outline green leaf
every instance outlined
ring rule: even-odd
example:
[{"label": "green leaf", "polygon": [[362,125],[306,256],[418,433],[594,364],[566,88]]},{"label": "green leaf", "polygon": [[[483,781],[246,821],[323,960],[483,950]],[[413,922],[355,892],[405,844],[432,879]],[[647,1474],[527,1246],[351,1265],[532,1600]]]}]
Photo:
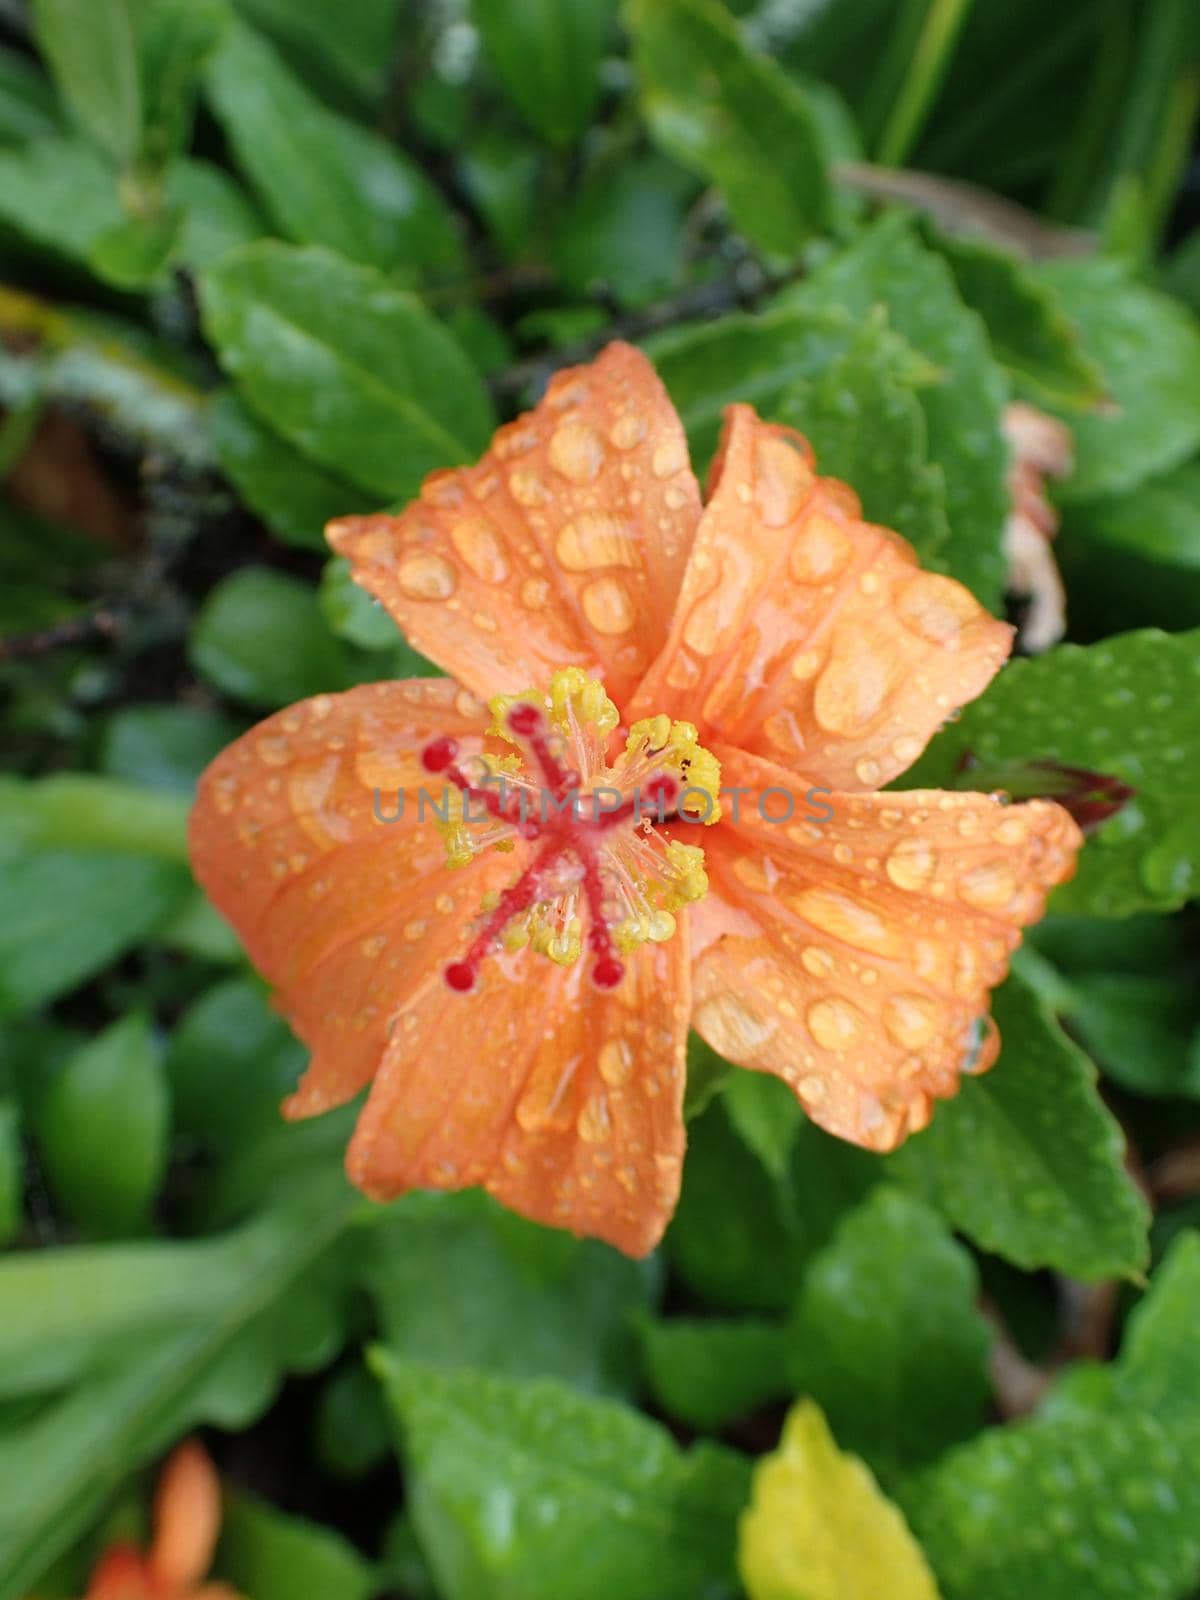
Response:
[{"label": "green leaf", "polygon": [[112,173],[99,153],[77,138],[42,137],[18,148],[0,151],[0,216],[23,236],[80,264],[87,264],[95,240],[124,221]]},{"label": "green leaf", "polygon": [[191,796],[201,772],[211,760],[242,731],[240,723],[215,711],[189,705],[130,704],[110,715],[101,734],[98,765],[101,771],[116,779],[177,795]]},{"label": "green leaf", "polygon": [[137,14],[139,55],[145,104],[142,161],[153,171],[160,169],[187,147],[190,138],[200,66],[220,36],[229,15],[224,0],[150,0],[140,6]]},{"label": "green leaf", "polygon": [[1148,1203],[1123,1167],[1124,1135],[1096,1093],[1096,1067],[1062,1032],[1041,999],[1014,973],[994,996],[993,1013],[1002,1041],[1001,1058],[985,1075],[964,1080],[957,1098],[937,1108],[931,1125],[886,1160],[892,1174],[914,1189],[978,1245],[1028,1270],[1049,1267],[1088,1281],[1139,1273],[1148,1260]]},{"label": "green leaf", "polygon": [[615,1402],[582,1396],[551,1380],[517,1381],[468,1371],[448,1372],[396,1361],[380,1351],[372,1360],[401,1423],[412,1513],[421,1545],[444,1600],[556,1600],[609,1600],[616,1592],[630,1600],[720,1600],[733,1594],[734,1523],[747,1491],[748,1469],[743,1459],[714,1445],[700,1444],[685,1454],[662,1427]]},{"label": "green leaf", "polygon": [[963,301],[983,318],[996,358],[1031,399],[1075,409],[1097,405],[1105,399],[1104,375],[1099,366],[1083,349],[1080,335],[1054,285],[1040,278],[1018,258],[973,236],[935,234],[932,243],[949,265]]},{"label": "green leaf", "polygon": [[872,318],[864,325],[849,348],[818,378],[800,380],[784,397],[775,415],[804,432],[816,451],[819,471],[851,484],[861,500],[867,520],[890,526],[909,540],[924,566],[938,566],[950,541],[944,472],[928,457],[928,428],[918,390],[897,375],[896,340],[887,334],[883,318]]},{"label": "green leaf", "polygon": [[294,5],[294,0],[234,0],[238,8],[250,21],[277,40],[318,81],[344,86],[358,99],[373,105],[383,93],[394,58],[403,7],[402,0],[356,0],[348,6],[345,0],[306,0],[303,6]]},{"label": "green leaf", "polygon": [[628,1396],[635,1390],[635,1342],[629,1320],[632,1313],[646,1308],[653,1280],[645,1269],[604,1246],[542,1229],[504,1212],[483,1196],[427,1196],[406,1198],[371,1234],[365,1272],[389,1352],[398,1358],[448,1369],[473,1368],[513,1377],[554,1377],[578,1389]]},{"label": "green leaf", "polygon": [[166,1167],[169,1109],[158,1049],[146,1017],[135,1013],[109,1026],[65,1064],[42,1104],[37,1130],[40,1155],[54,1197],[65,1213],[86,1231],[102,1236],[130,1234],[146,1223]]},{"label": "green leaf", "polygon": [[361,649],[377,651],[398,647],[407,648],[397,625],[384,607],[356,583],[351,576],[350,564],[345,558],[335,557],[325,564],[318,593],[322,613],[333,632]]},{"label": "green leaf", "polygon": [[944,472],[950,537],[943,554],[943,568],[966,584],[986,606],[997,610],[1003,592],[1005,567],[1001,536],[1010,506],[1007,485],[1008,451],[1001,429],[1005,386],[979,315],[964,304],[947,263],[920,243],[903,213],[887,213],[843,253],[832,255],[807,281],[778,298],[786,306],[835,307],[861,321],[879,304],[886,305],[889,325],[940,371],[940,380],[919,389],[919,397],[927,422],[929,454]]},{"label": "green leaf", "polygon": [[1071,983],[1072,1003],[1068,1016],[1072,1028],[1109,1078],[1135,1093],[1200,1098],[1200,1053],[1188,1053],[1200,1022],[1200,1012],[1189,976],[1182,981],[1169,977],[1110,973],[1081,974]]},{"label": "green leaf", "polygon": [[790,257],[830,219],[832,201],[820,125],[802,89],[767,58],[749,49],[738,26],[717,0],[627,0],[626,18],[633,40],[634,64],[641,84],[642,106],[653,136],[667,153],[721,188],[736,226],[761,248]]},{"label": "green leaf", "polygon": [[214,454],[218,464],[248,506],[286,543],[322,550],[327,548],[323,529],[335,517],[371,510],[372,499],[302,455],[249,411],[232,390],[225,389],[212,398],[208,416]]},{"label": "green leaf", "polygon": [[242,24],[229,26],[206,68],[209,100],[232,145],[237,164],[282,232],[297,243],[323,245],[356,261],[401,272],[410,280],[462,271],[462,250],[455,223],[439,194],[414,164],[381,137],[334,113],[316,99],[293,77],[267,42]]},{"label": "green leaf", "polygon": [[160,208],[152,214],[128,216],[93,239],[87,253],[88,264],[99,278],[119,288],[133,290],[151,284],[162,276],[179,238],[181,218],[177,212]]},{"label": "green leaf", "polygon": [[809,1264],[790,1324],[788,1372],[792,1389],[816,1398],[840,1441],[883,1475],[931,1458],[981,1426],[989,1391],[986,1362],[991,1341],[987,1325],[976,1309],[980,1283],[972,1258],[952,1237],[939,1216],[916,1198],[889,1186],[880,1186],[841,1222],[833,1238]]},{"label": "green leaf", "polygon": [[131,855],[150,855],[183,862],[187,860],[186,829],[187,805],[178,797],[89,773],[64,773],[39,779],[0,778],[0,855],[32,847],[122,851]]},{"label": "green leaf", "polygon": [[360,1359],[355,1357],[336,1369],[322,1386],[313,1422],[313,1452],[319,1466],[335,1477],[349,1482],[360,1479],[381,1465],[390,1453],[389,1425],[382,1392]]},{"label": "green leaf", "polygon": [[[1200,688],[1200,630],[1175,636],[1146,630],[1124,634],[1085,648],[1067,644],[1037,658],[1013,662],[955,723],[942,731],[907,780],[922,786],[981,787],[989,768],[1042,757],[1116,777],[1136,790],[1135,798],[1094,833],[1083,850],[1075,879],[1055,892],[1054,909],[1121,917],[1142,909],[1174,909],[1200,890],[1200,832],[1194,824],[1200,802],[1200,749],[1195,738],[1197,693]],[[968,751],[976,759],[974,769],[965,772],[962,760]]]},{"label": "green leaf", "polygon": [[82,7],[74,0],[34,0],[33,17],[38,44],[75,119],[105,154],[118,164],[129,163],[138,150],[142,125],[142,98],[134,0],[90,0]]},{"label": "green leaf", "polygon": [[1189,462],[1164,475],[1142,483],[1134,493],[1069,505],[1055,549],[1070,599],[1072,621],[1080,621],[1090,637],[1148,624],[1180,629],[1194,626],[1200,615],[1200,462]]},{"label": "green leaf", "polygon": [[508,96],[531,128],[553,145],[566,146],[576,139],[591,123],[600,93],[599,71],[605,42],[614,14],[616,0],[471,0],[471,11],[488,56]]},{"label": "green leaf", "polygon": [[24,853],[16,858],[0,859],[0,1017],[38,1006],[78,986],[146,937],[185,896],[190,882],[185,870],[174,862],[97,852],[58,851]]},{"label": "green leaf", "polygon": [[826,1242],[843,1211],[858,1200],[880,1174],[879,1161],[803,1121],[796,1129],[786,1183],[775,1181],[734,1128],[720,1100],[689,1126],[689,1147],[680,1202],[665,1241],[670,1262],[689,1289],[709,1303],[738,1312],[788,1309],[810,1256]]},{"label": "green leaf", "polygon": [[1170,256],[1164,267],[1164,287],[1171,293],[1188,304],[1194,313],[1200,316],[1200,228],[1193,227],[1191,231]]},{"label": "green leaf", "polygon": [[700,1431],[714,1431],[779,1399],[790,1391],[786,1366],[787,1343],[785,1329],[777,1323],[756,1319],[724,1319],[672,1318],[668,1320],[641,1319],[640,1324],[644,1376],[654,1402],[670,1416]]},{"label": "green leaf", "polygon": [[806,1119],[796,1095],[781,1080],[763,1073],[733,1069],[721,1087],[722,1102],[736,1132],[775,1181],[786,1185],[800,1129]]},{"label": "green leaf", "polygon": [[52,136],[63,131],[55,95],[47,79],[26,56],[4,46],[0,46],[0,140],[17,143]]},{"label": "green leaf", "polygon": [[328,1526],[284,1514],[264,1502],[240,1493],[226,1496],[215,1570],[241,1592],[258,1600],[294,1600],[302,1594],[322,1600],[367,1600],[379,1587],[371,1565],[352,1545]]},{"label": "green leaf", "polygon": [[1082,331],[1085,350],[1102,368],[1111,403],[1098,412],[1082,416],[1066,414],[1075,436],[1075,471],[1057,492],[1065,502],[1122,493],[1186,460],[1200,445],[1200,327],[1180,304],[1133,281],[1117,262],[1099,259],[1048,264],[1038,269]]},{"label": "green leaf", "polygon": [[341,647],[326,625],[313,590],[297,579],[262,568],[243,568],[214,587],[194,622],[189,642],[189,656],[196,670],[225,693],[249,704],[273,709],[314,694],[348,687],[350,673]]},{"label": "green leaf", "polygon": [[267,242],[238,251],[200,276],[205,329],[247,404],[302,452],[380,497],[410,498],[429,471],[475,458],[486,446],[495,421],[481,379],[454,340],[415,299],[375,274],[327,252]]},{"label": "green leaf", "polygon": [[[648,341],[647,349],[688,432],[693,466],[701,478],[716,448],[725,406],[740,401],[754,405],[761,415],[772,420],[780,411],[789,393],[805,381],[814,383],[853,348],[859,336],[859,324],[838,307],[797,305],[759,315],[734,313],[711,322],[687,325]],[[896,337],[890,349],[898,382],[927,382],[938,373]]]},{"label": "green leaf", "polygon": [[738,1565],[749,1600],[880,1600],[939,1600],[927,1561],[897,1508],[886,1499],[861,1461],[840,1451],[818,1406],[805,1400],[790,1411],[778,1449],[761,1459],[755,1468],[752,1501],[740,1524]]},{"label": "green leaf", "polygon": [[685,204],[694,196],[695,185],[690,176],[661,158],[652,156],[632,163],[626,162],[589,179],[565,209],[551,247],[557,277],[566,289],[579,296],[605,290],[624,306],[639,307],[676,289],[683,269]]},{"label": "green leaf", "polygon": [[20,1131],[20,1108],[15,1098],[4,1093],[0,1098],[0,1247],[7,1246],[20,1232],[24,1219],[23,1197],[24,1189],[24,1154]]},{"label": "green leaf", "polygon": [[[310,1370],[331,1360],[342,1337],[348,1226],[361,1203],[329,1169],[309,1172],[307,1183],[255,1222],[221,1240],[194,1244],[101,1246],[86,1250],[29,1251],[0,1261],[0,1327],[9,1350],[15,1344],[44,1376],[84,1373],[84,1381],[6,1432],[0,1469],[0,1600],[17,1600],[34,1588],[53,1560],[91,1526],[118,1485],[199,1422],[243,1428],[269,1405],[286,1370]],[[10,1380],[15,1368],[6,1360],[0,1368]]]},{"label": "green leaf", "polygon": [[235,977],[214,985],[185,1011],[172,1036],[166,1064],[178,1130],[222,1150],[245,1143],[276,1123],[280,1101],[294,1089],[308,1057],[282,1018],[271,1008],[264,988],[256,979]]},{"label": "green leaf", "polygon": [[1200,1311],[1200,1238],[1184,1234],[1153,1279],[1149,1293],[1131,1318],[1120,1360],[1112,1369],[1074,1369],[1034,1418],[990,1430],[947,1454],[938,1464],[901,1487],[901,1499],[944,1584],[947,1600],[1016,1600],[1033,1594],[1050,1600],[1085,1593],[1100,1600],[1180,1600],[1193,1590],[1200,1567],[1200,1482],[1192,1469],[1200,1442],[1200,1393],[1195,1380],[1194,1331]]}]

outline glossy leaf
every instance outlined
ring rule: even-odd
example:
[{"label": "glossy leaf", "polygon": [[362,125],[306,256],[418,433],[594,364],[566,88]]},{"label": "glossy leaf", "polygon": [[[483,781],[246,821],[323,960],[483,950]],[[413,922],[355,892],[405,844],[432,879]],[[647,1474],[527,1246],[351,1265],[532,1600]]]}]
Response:
[{"label": "glossy leaf", "polygon": [[112,161],[126,164],[137,151],[142,129],[142,97],[137,35],[137,8],[135,0],[91,0],[82,8],[73,0],[36,0],[32,13],[38,43],[76,120]]},{"label": "glossy leaf", "polygon": [[947,1454],[936,1466],[904,1486],[901,1497],[951,1600],[1014,1600],[1033,1594],[1052,1600],[1082,1593],[1113,1600],[1135,1593],[1143,1600],[1180,1600],[1191,1591],[1200,1568],[1200,1487],[1190,1466],[1200,1439],[1200,1396],[1195,1385],[1191,1337],[1200,1308],[1197,1236],[1190,1233],[1177,1244],[1130,1323],[1120,1361],[1114,1369],[1077,1370],[1036,1416],[1003,1429],[993,1428]]},{"label": "glossy leaf", "polygon": [[165,1169],[169,1108],[158,1050],[146,1017],[134,1014],[109,1026],[65,1064],[43,1102],[38,1119],[38,1147],[53,1196],[67,1215],[89,1233],[105,1236],[128,1234],[146,1222]]},{"label": "glossy leaf", "polygon": [[652,1399],[667,1415],[701,1431],[714,1431],[779,1399],[789,1392],[786,1333],[781,1324],[758,1319],[678,1318],[663,1320],[644,1319],[640,1324],[643,1366]]},{"label": "glossy leaf", "polygon": [[1124,1142],[1121,1130],[1096,1093],[1096,1067],[1066,1036],[1023,980],[1013,974],[994,997],[993,1012],[1002,1040],[1000,1060],[980,1078],[965,1079],[957,1098],[938,1109],[930,1126],[887,1159],[893,1174],[915,1190],[978,1245],[1026,1269],[1050,1267],[1086,1280],[1137,1273],[1146,1265],[1148,1207],[1123,1165]]},{"label": "glossy leaf", "polygon": [[114,853],[58,850],[26,852],[0,861],[0,1015],[9,1015],[41,1004],[69,991],[100,971],[149,934],[188,893],[187,872],[174,862]]},{"label": "glossy leaf", "polygon": [[462,257],[456,227],[443,201],[418,168],[385,140],[323,106],[289,72],[270,45],[246,26],[229,26],[209,63],[206,76],[210,101],[233,147],[238,164],[280,229],[297,243],[323,245],[351,259],[395,271],[414,281],[429,273],[459,271]]},{"label": "glossy leaf", "polygon": [[84,1380],[7,1431],[0,1466],[0,1594],[7,1600],[29,1593],[54,1559],[93,1523],[114,1489],[116,1475],[138,1470],[201,1421],[242,1428],[269,1405],[286,1370],[310,1369],[331,1359],[341,1338],[345,1251],[337,1251],[356,1208],[341,1178],[312,1172],[308,1186],[227,1240],[202,1244],[100,1246],[68,1257],[63,1251],[21,1253],[0,1261],[0,1328],[44,1376],[83,1375]]},{"label": "glossy leaf", "polygon": [[[635,1387],[635,1343],[630,1318],[648,1305],[654,1276],[604,1246],[548,1232],[507,1214],[481,1196],[426,1196],[407,1198],[372,1235],[365,1270],[388,1351],[397,1358],[450,1370],[471,1368],[515,1378],[552,1377],[581,1390],[631,1396]],[[436,1297],[427,1292],[434,1280],[441,1286]]]},{"label": "glossy leaf", "polygon": [[788,1370],[792,1388],[817,1400],[842,1445],[861,1455],[881,1474],[930,1458],[980,1427],[989,1390],[985,1366],[990,1344],[989,1329],[977,1311],[978,1275],[970,1255],[953,1240],[945,1223],[922,1202],[888,1185],[876,1189],[841,1222],[833,1238],[809,1264],[789,1327]]},{"label": "glossy leaf", "polygon": [[115,778],[178,795],[191,795],[201,771],[215,755],[241,731],[238,721],[195,705],[127,705],[109,717],[102,734],[99,761],[100,770]]},{"label": "glossy leaf", "polygon": [[332,518],[372,509],[371,498],[302,455],[249,411],[232,390],[222,390],[211,400],[208,415],[214,453],[219,466],[233,484],[242,500],[286,543],[321,550],[326,549],[324,527]]},{"label": "glossy leaf", "polygon": [[326,1600],[367,1600],[379,1586],[369,1563],[347,1540],[321,1524],[284,1514],[264,1502],[239,1494],[225,1497],[216,1570],[241,1592],[258,1600],[293,1600],[304,1593]]},{"label": "glossy leaf", "polygon": [[480,378],[458,345],[415,299],[371,272],[323,250],[301,250],[268,241],[235,253],[200,276],[205,325],[223,364],[252,410],[307,455],[382,498],[411,498],[428,472],[481,454],[494,422]]},{"label": "glossy leaf", "polygon": [[912,544],[923,566],[936,568],[943,562],[951,537],[946,506],[946,484],[943,469],[929,460],[927,423],[918,389],[897,374],[897,341],[888,335],[882,319],[872,319],[859,332],[847,350],[820,376],[800,381],[787,392],[777,410],[778,418],[800,429],[813,444],[822,473],[848,482],[862,501],[865,519],[894,528]]},{"label": "glossy leaf", "polygon": [[615,12],[615,0],[472,0],[471,9],[488,57],[510,99],[532,129],[553,145],[566,145],[579,136],[592,119],[600,93],[600,65],[604,46]]},{"label": "glossy leaf", "polygon": [[749,1600],[875,1600],[886,1593],[890,1600],[937,1600],[938,1591],[924,1556],[898,1509],[885,1498],[862,1462],[840,1451],[818,1406],[805,1400],[790,1411],[779,1448],[761,1460],[755,1469],[752,1501],[740,1524],[739,1567]]},{"label": "glossy leaf", "polygon": [[608,1600],[616,1591],[632,1600],[720,1600],[733,1594],[734,1522],[747,1493],[748,1469],[742,1457],[705,1443],[683,1452],[661,1426],[612,1401],[588,1398],[552,1381],[516,1381],[469,1371],[449,1372],[395,1361],[382,1352],[373,1359],[400,1422],[416,1532],[444,1600],[540,1600]]},{"label": "glossy leaf", "polygon": [[1000,428],[1006,389],[978,314],[965,305],[946,262],[920,244],[903,215],[891,213],[872,226],[847,251],[831,256],[812,278],[783,297],[787,305],[834,306],[862,320],[880,303],[886,306],[890,326],[940,371],[940,379],[918,390],[928,429],[928,453],[944,472],[950,537],[943,556],[944,568],[971,588],[983,603],[995,610],[1004,587],[1002,533],[1008,510],[1007,469],[1009,456]]},{"label": "glossy leaf", "polygon": [[751,50],[728,12],[715,0],[629,0],[625,15],[631,34],[644,111],[653,135],[667,153],[698,172],[722,191],[736,225],[763,249],[793,257],[811,234],[821,230],[829,220],[832,201],[819,122],[802,90],[769,59]]},{"label": "glossy leaf", "polygon": [[1097,260],[1048,264],[1039,270],[1080,328],[1086,352],[1102,369],[1111,404],[1087,416],[1067,415],[1075,440],[1075,471],[1059,492],[1064,500],[1080,500],[1127,491],[1186,460],[1200,445],[1200,327],[1181,304],[1135,282],[1113,260]]},{"label": "glossy leaf", "polygon": [[[1200,831],[1195,826],[1200,785],[1200,754],[1194,737],[1197,689],[1200,684],[1200,630],[1174,636],[1147,630],[1124,634],[1086,648],[1066,644],[1041,657],[1012,663],[959,720],[941,732],[909,779],[918,784],[977,787],[986,769],[1011,760],[1047,759],[1115,777],[1135,790],[1134,798],[1088,839],[1075,878],[1056,892],[1054,909],[1120,917],[1142,909],[1172,909],[1196,894],[1200,881]],[[964,770],[963,759],[969,751],[975,765]]]},{"label": "glossy leaf", "polygon": [[217,585],[194,622],[190,643],[190,655],[198,672],[227,694],[249,704],[272,708],[324,691],[336,690],[349,686],[348,668],[340,647],[327,628],[312,590],[296,579],[263,568],[244,568]]}]

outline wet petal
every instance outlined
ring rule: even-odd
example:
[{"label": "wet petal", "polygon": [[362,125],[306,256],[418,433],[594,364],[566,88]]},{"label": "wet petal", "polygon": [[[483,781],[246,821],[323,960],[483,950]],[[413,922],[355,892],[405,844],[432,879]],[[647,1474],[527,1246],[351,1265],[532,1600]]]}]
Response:
[{"label": "wet petal", "polygon": [[[775,1073],[790,1085],[813,1120],[829,1131],[870,1149],[889,1150],[930,1120],[933,1099],[955,1094],[962,1071],[982,1071],[994,1060],[999,1044],[987,1013],[989,993],[1004,977],[1021,928],[1040,917],[1048,890],[1071,875],[1082,836],[1068,814],[1050,801],[1007,806],[994,796],[923,791],[875,795],[832,794],[806,801],[807,781],[734,751],[720,751],[728,782],[748,789],[707,844],[710,896],[692,911],[695,1027],[716,1050],[741,1065]],[[795,802],[789,819],[785,794]]]},{"label": "wet petal", "polygon": [[213,1560],[221,1522],[221,1488],[216,1471],[204,1448],[191,1440],[178,1447],[167,1462],[160,1477],[155,1500],[154,1539],[148,1562],[158,1583],[170,1593],[192,1587],[205,1576]]},{"label": "wet petal", "polygon": [[700,724],[700,732],[813,774],[815,780],[841,790],[876,789],[909,768],[943,720],[980,693],[1009,653],[1012,630],[983,610],[965,588],[948,578],[920,571],[910,547],[894,532],[863,522],[857,496],[837,480],[817,477],[811,449],[798,433],[761,422],[746,405],[729,408],[722,448],[712,470],[713,490],[696,535],[667,645],[638,692],[631,716],[651,705]]},{"label": "wet petal", "polygon": [[329,527],[330,544],[350,559],[355,579],[384,603],[413,644],[483,698],[541,682],[565,664],[599,671],[618,702],[634,686],[662,644],[700,512],[699,490],[691,471],[681,425],[649,361],[629,345],[613,344],[592,364],[559,372],[538,408],[497,432],[489,453],[475,467],[435,474],[403,514],[345,518]]},{"label": "wet petal", "polygon": [[631,953],[619,988],[602,993],[590,984],[583,963],[554,968],[529,952],[496,955],[484,966],[477,989],[459,996],[435,978],[406,1006],[352,1142],[347,1163],[352,1181],[380,1200],[423,1186],[449,1190],[482,1185],[505,1205],[541,1223],[604,1239],[630,1255],[642,1256],[657,1244],[677,1199],[684,1141],[682,1109],[688,1017],[688,949],[683,930],[666,945],[646,945]]},{"label": "wet petal", "polygon": [[370,1079],[386,1049],[389,1025],[411,988],[457,953],[482,895],[512,874],[514,857],[491,854],[469,873],[452,872],[427,797],[440,805],[444,785],[422,769],[419,753],[431,739],[447,734],[458,740],[465,756],[481,748],[489,714],[449,679],[374,684],[309,700],[267,719],[225,750],[204,773],[189,828],[193,869],[215,905],[238,931],[253,963],[277,989],[277,1004],[315,1056],[289,1111],[294,1115],[312,1114],[349,1099]]},{"label": "wet petal", "polygon": [[107,1551],[93,1570],[85,1600],[155,1600],[156,1584],[144,1557],[133,1546],[119,1545]]}]

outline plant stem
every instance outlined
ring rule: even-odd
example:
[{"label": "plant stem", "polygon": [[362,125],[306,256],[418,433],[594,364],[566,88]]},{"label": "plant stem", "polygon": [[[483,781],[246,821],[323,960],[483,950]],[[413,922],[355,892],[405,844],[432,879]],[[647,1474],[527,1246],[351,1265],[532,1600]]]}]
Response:
[{"label": "plant stem", "polygon": [[901,166],[908,157],[920,136],[932,107],[961,29],[969,12],[973,0],[931,0],[909,68],[889,115],[879,142],[877,161],[884,166]]}]

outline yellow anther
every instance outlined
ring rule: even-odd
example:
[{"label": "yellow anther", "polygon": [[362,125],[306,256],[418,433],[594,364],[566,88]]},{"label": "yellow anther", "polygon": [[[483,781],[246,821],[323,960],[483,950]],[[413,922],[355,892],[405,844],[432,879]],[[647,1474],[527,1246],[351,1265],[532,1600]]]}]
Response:
[{"label": "yellow anther", "polygon": [[648,759],[661,769],[678,773],[682,787],[678,807],[681,813],[710,825],[718,821],[721,815],[720,795],[721,779],[720,762],[698,740],[698,731],[694,725],[682,720],[673,722],[664,714],[637,721],[631,728],[627,744],[627,757]]}]

